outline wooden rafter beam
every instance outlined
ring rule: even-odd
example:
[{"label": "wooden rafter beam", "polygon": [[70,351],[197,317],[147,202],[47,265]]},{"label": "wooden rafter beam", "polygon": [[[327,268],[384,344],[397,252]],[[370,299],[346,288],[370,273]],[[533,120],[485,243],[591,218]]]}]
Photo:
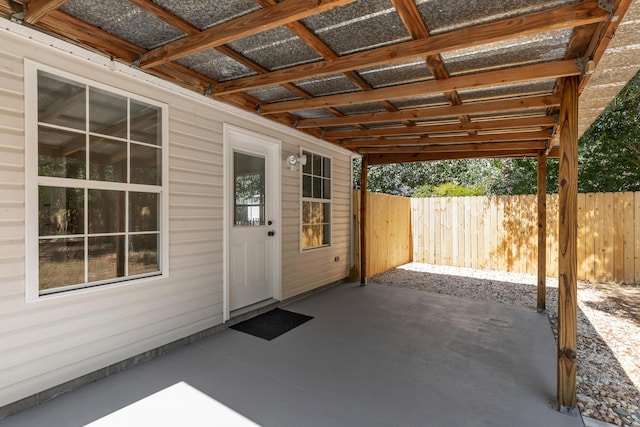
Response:
[{"label": "wooden rafter beam", "polygon": [[333,60],[306,64],[272,72],[265,75],[254,76],[220,83],[213,92],[220,95],[288,82],[296,81],[386,64],[416,57],[423,57],[457,49],[466,48],[517,37],[542,33],[603,21],[609,18],[609,14],[598,7],[596,1],[586,1],[562,7],[462,29],[436,35],[423,39],[415,40],[344,56]]},{"label": "wooden rafter beam", "polygon": [[379,153],[396,153],[400,154],[423,153],[454,153],[467,152],[514,151],[518,151],[545,150],[545,144],[541,141],[528,141],[524,142],[500,142],[486,143],[454,144],[429,145],[406,147],[367,147],[357,150],[361,153],[366,153],[370,154]]},{"label": "wooden rafter beam", "polygon": [[155,3],[151,0],[128,0],[128,1],[158,18],[189,35],[199,34],[200,30],[189,22],[181,18]]},{"label": "wooden rafter beam", "polygon": [[389,87],[363,92],[349,93],[319,97],[309,100],[300,100],[281,102],[264,105],[260,114],[269,114],[338,106],[359,104],[383,100],[409,98],[421,95],[436,94],[456,90],[486,87],[571,76],[580,75],[581,71],[571,59],[553,62],[531,65],[514,68],[460,76],[442,80],[434,80]]},{"label": "wooden rafter beam", "polygon": [[30,24],[34,24],[44,17],[46,15],[51,12],[56,10],[65,4],[69,0],[30,0],[25,3],[26,9],[24,19],[24,21]]},{"label": "wooden rafter beam", "polygon": [[[533,158],[537,157],[539,150],[533,150],[532,152],[507,150],[505,151],[480,151],[452,153],[427,153],[405,154],[367,154],[370,165],[376,165],[396,163],[405,163],[444,160],[469,159],[474,158],[520,158],[529,157]],[[557,151],[552,151],[551,157],[557,157]]]},{"label": "wooden rafter beam", "polygon": [[303,119],[294,123],[294,127],[300,129],[377,123],[396,122],[407,120],[431,119],[447,117],[453,117],[461,115],[486,114],[514,111],[520,111],[560,106],[560,97],[558,94],[480,102],[458,105],[433,107],[405,110],[394,112],[372,113],[333,118]]},{"label": "wooden rafter beam", "polygon": [[423,135],[441,133],[466,132],[473,131],[482,131],[513,130],[525,128],[544,128],[551,127],[557,124],[556,119],[552,116],[542,116],[540,117],[533,117],[506,119],[490,120],[452,124],[419,126],[411,127],[401,127],[361,130],[347,131],[336,131],[326,132],[323,136],[327,140],[338,139],[393,136],[410,135]]},{"label": "wooden rafter beam", "polygon": [[551,138],[547,131],[537,131],[535,132],[518,132],[503,134],[464,135],[447,137],[431,137],[413,138],[391,139],[363,140],[352,140],[346,141],[341,145],[345,148],[354,149],[369,147],[391,146],[398,147],[437,144],[482,143],[524,141],[547,141]]},{"label": "wooden rafter beam", "polygon": [[243,16],[216,26],[201,32],[164,45],[145,53],[141,59],[140,66],[146,69],[208,49],[212,48],[302,19],[355,1],[356,0],[284,0],[272,6],[261,9]]}]

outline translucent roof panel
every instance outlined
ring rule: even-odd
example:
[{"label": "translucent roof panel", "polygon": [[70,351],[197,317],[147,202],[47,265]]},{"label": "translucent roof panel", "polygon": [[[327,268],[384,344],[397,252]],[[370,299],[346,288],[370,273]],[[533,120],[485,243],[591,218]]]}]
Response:
[{"label": "translucent roof panel", "polygon": [[178,63],[214,79],[218,81],[223,81],[240,77],[244,77],[256,74],[256,72],[225,55],[213,49],[202,51],[176,60]]},{"label": "translucent roof panel", "polygon": [[393,106],[401,110],[405,109],[427,107],[431,106],[446,105],[450,104],[449,100],[442,94],[436,94],[434,95],[426,95],[413,97],[409,98],[397,99],[390,101]]},{"label": "translucent roof panel", "polygon": [[433,78],[423,59],[416,59],[414,60],[399,62],[378,67],[359,70],[358,74],[374,88],[378,88],[427,80]]},{"label": "translucent roof panel", "polygon": [[170,0],[154,0],[154,2],[197,27],[201,29],[205,29],[239,17],[260,9],[254,0],[227,0],[223,1],[209,0],[182,0],[178,1]]},{"label": "translucent roof panel", "polygon": [[504,98],[517,96],[542,95],[552,94],[556,83],[555,79],[548,80],[543,80],[525,83],[508,85],[503,85],[458,91],[458,94],[463,102],[484,100]]},{"label": "translucent roof panel", "polygon": [[274,70],[317,61],[323,59],[298,37],[285,27],[277,27],[277,28],[259,33],[252,36],[241,39],[228,44],[232,48],[262,66],[270,70]]},{"label": "translucent roof panel", "polygon": [[310,110],[297,111],[291,113],[301,119],[313,119],[322,118],[335,117],[335,115],[330,113],[324,109],[314,109]]},{"label": "translucent roof panel", "polygon": [[410,39],[410,35],[397,13],[390,0],[370,0],[354,2],[305,19],[302,22],[317,34],[333,51],[342,56],[351,53],[391,44]]},{"label": "translucent roof panel", "polygon": [[364,114],[388,111],[379,103],[365,103],[363,104],[346,105],[334,107],[334,109],[346,115]]},{"label": "translucent roof panel", "polygon": [[103,2],[98,2],[90,0],[71,0],[63,5],[60,10],[66,13],[130,42],[147,49],[151,49],[184,36],[183,32],[168,24],[156,17],[124,0],[111,0]]},{"label": "translucent roof panel", "polygon": [[475,1],[461,0],[416,0],[417,6],[429,32],[432,35],[466,27],[513,17],[577,2],[580,0],[479,0]]},{"label": "translucent roof panel", "polygon": [[359,89],[354,83],[342,74],[338,74],[309,80],[300,81],[295,84],[297,86],[306,92],[314,96],[324,96],[356,91]]},{"label": "translucent roof panel", "polygon": [[271,86],[267,87],[246,91],[246,93],[264,102],[269,103],[281,102],[301,99],[302,98],[298,95],[281,86]]},{"label": "translucent roof panel", "polygon": [[531,36],[517,38],[472,48],[453,51],[441,54],[445,67],[450,75],[488,70],[510,66],[525,65],[564,59],[567,46],[573,33],[572,29],[568,29]]}]

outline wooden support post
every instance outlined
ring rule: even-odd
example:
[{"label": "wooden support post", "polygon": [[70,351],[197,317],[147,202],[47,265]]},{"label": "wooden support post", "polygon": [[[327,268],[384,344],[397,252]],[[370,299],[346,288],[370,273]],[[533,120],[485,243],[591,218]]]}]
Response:
[{"label": "wooden support post", "polygon": [[563,79],[561,90],[562,96],[559,121],[560,137],[559,192],[559,286],[558,309],[558,343],[557,394],[560,412],[577,413],[576,383],[577,351],[577,225],[578,123],[578,96],[579,78],[574,76]]},{"label": "wooden support post", "polygon": [[360,263],[360,279],[361,285],[366,285],[367,263],[367,253],[366,249],[367,241],[367,186],[368,164],[368,155],[364,154],[362,158],[360,188]]},{"label": "wooden support post", "polygon": [[546,215],[546,168],[547,158],[545,152],[541,151],[538,155],[537,186],[538,234],[537,260],[538,262],[537,310],[539,312],[544,312],[546,309],[546,228],[547,224]]}]

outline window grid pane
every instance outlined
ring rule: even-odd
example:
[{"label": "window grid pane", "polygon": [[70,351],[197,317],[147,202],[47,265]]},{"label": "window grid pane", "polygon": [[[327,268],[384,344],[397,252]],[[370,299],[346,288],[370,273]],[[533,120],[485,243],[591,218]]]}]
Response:
[{"label": "window grid pane", "polygon": [[[39,274],[39,288],[41,292],[74,289],[93,283],[107,283],[121,281],[128,276],[153,275],[160,273],[160,210],[162,178],[162,108],[73,81],[38,70],[38,176],[42,177],[38,186]],[[158,190],[150,193],[129,190],[129,183],[157,186]],[[74,178],[74,187],[52,186],[52,178]],[[119,190],[108,190],[93,188],[96,182],[112,182]]]},{"label": "window grid pane", "polygon": [[331,215],[331,160],[323,156],[303,151],[303,155],[307,156],[307,164],[302,167],[302,216],[301,243],[302,249],[310,249],[330,245],[331,227],[330,221]]}]

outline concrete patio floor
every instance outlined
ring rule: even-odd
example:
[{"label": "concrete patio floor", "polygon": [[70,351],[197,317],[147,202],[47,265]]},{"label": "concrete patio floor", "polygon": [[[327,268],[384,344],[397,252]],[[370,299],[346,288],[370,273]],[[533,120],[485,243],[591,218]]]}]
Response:
[{"label": "concrete patio floor", "polygon": [[[546,316],[524,308],[398,288],[348,283],[287,305],[286,309],[315,317],[271,342],[229,329],[97,382],[1,421],[3,427],[29,426],[66,427],[85,425],[168,387],[184,382],[261,426],[461,426],[576,427],[584,425],[580,417],[561,414],[552,408],[556,384],[556,345]],[[199,425],[228,425],[212,416]],[[194,425],[183,407],[185,425]],[[141,425],[139,419],[130,425]]]}]

